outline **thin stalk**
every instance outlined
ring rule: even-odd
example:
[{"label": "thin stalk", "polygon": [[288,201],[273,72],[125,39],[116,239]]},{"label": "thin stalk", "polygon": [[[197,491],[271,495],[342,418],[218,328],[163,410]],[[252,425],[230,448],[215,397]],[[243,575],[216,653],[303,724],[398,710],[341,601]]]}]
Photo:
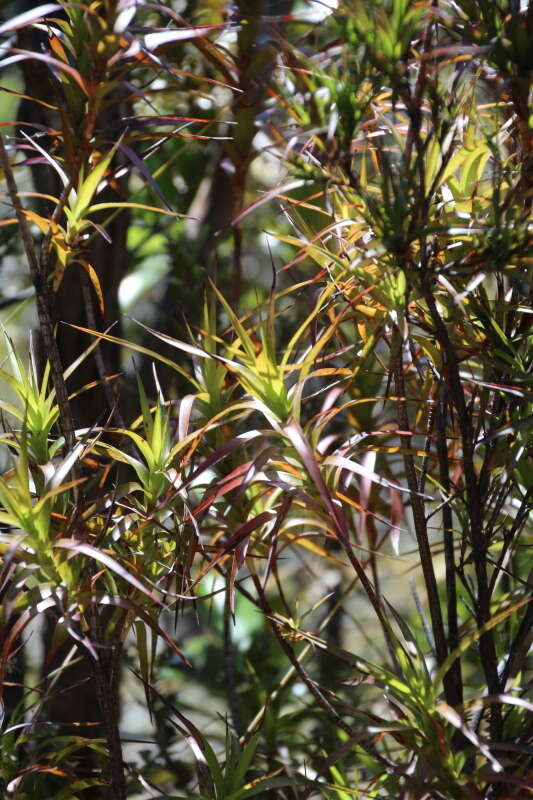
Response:
[{"label": "thin stalk", "polygon": [[[97,369],[110,412],[115,416],[118,427],[124,429],[126,426],[119,408],[117,400],[114,396],[107,378],[110,372],[105,362],[101,347],[101,340],[99,340],[94,351],[94,355]],[[94,331],[98,331],[101,327],[97,325],[91,286],[87,273],[82,269],[82,288],[87,321],[88,327]]]},{"label": "thin stalk", "polygon": [[[405,433],[400,435],[401,444],[405,451],[403,457],[408,487],[411,493],[411,499],[415,531],[429,607],[433,634],[435,641],[436,658],[439,666],[443,664],[448,652],[440,603],[437,583],[433,566],[431,550],[429,542],[423,499],[420,495],[413,455],[409,452],[411,448],[411,436]],[[409,422],[405,397],[405,382],[403,362],[403,340],[399,329],[396,324],[393,329],[391,346],[392,350],[392,369],[395,381],[399,426],[402,431],[409,431]]]},{"label": "thin stalk", "polygon": [[312,680],[304,668],[301,662],[288,642],[283,636],[273,618],[273,611],[267,599],[257,575],[252,575],[253,579],[260,603],[261,609],[268,620],[280,646],[302,681],[307,687],[319,705],[334,722],[340,728],[351,737],[354,733],[350,726],[346,723],[325,697],[316,682]]},{"label": "thin stalk", "polygon": [[[453,535],[453,516],[450,504],[446,503],[442,510],[443,537],[446,577],[446,592],[448,635],[448,645],[451,652],[456,651],[459,645],[459,636],[457,606],[456,570]],[[449,463],[446,430],[446,390],[443,385],[436,412],[436,420],[437,432],[436,447],[439,463],[439,478],[445,497],[449,496],[451,488],[449,474]],[[463,690],[461,664],[460,657],[457,657],[444,679],[447,701],[452,707],[461,705],[463,701]]]},{"label": "thin stalk", "polygon": [[105,642],[102,621],[99,616],[97,609],[91,607],[89,620],[93,640],[97,647],[98,657],[94,663],[94,673],[100,710],[104,721],[109,754],[109,771],[114,800],[123,800],[127,799],[125,772],[119,726],[119,713],[118,694],[120,671],[120,661],[122,649],[119,641],[115,639],[110,642]]},{"label": "thin stalk", "polygon": [[224,612],[224,666],[226,689],[228,704],[236,734],[239,738],[243,736],[245,730],[241,710],[237,689],[237,673],[235,657],[235,651],[232,638],[232,626],[233,620],[230,608],[230,598],[229,596],[230,588],[228,583],[228,588]]},{"label": "thin stalk", "polygon": [[[276,687],[271,693],[268,700],[259,710],[248,726],[246,732],[245,737],[251,735],[260,725],[267,711],[268,704],[273,703],[283,689],[287,686],[297,673],[295,666],[291,664],[287,671],[279,681]],[[336,602],[334,607],[330,609],[325,617],[322,621],[317,630],[317,635],[319,635],[326,629],[334,615],[341,609],[345,599],[350,595],[358,581],[357,577],[352,579],[345,590]],[[313,645],[307,643],[296,657],[301,665],[313,651]],[[239,591],[242,591],[242,587],[238,584]],[[253,598],[249,595],[249,599],[253,602]],[[241,736],[241,743],[244,741]]]},{"label": "thin stalk", "polygon": [[[233,236],[233,281],[232,279],[233,305],[237,312],[242,290],[242,230],[238,225],[234,227]],[[243,194],[239,192],[239,196],[243,198]],[[240,209],[237,206],[237,213]]]},{"label": "thin stalk", "polygon": [[[483,531],[483,499],[480,495],[478,482],[474,464],[473,424],[467,406],[461,381],[458,357],[437,307],[427,271],[420,283],[421,291],[430,313],[435,329],[435,337],[440,347],[444,362],[444,372],[449,393],[457,414],[457,419],[461,437],[466,494],[466,506],[469,519],[470,537],[477,584],[477,594],[475,607],[476,623],[480,631],[491,618],[490,595],[487,571],[487,548]],[[501,684],[498,674],[496,649],[493,629],[483,631],[479,641],[480,656],[489,694],[498,695],[501,689]],[[501,706],[493,703],[491,714],[491,737],[496,741],[500,740],[502,728]]]}]

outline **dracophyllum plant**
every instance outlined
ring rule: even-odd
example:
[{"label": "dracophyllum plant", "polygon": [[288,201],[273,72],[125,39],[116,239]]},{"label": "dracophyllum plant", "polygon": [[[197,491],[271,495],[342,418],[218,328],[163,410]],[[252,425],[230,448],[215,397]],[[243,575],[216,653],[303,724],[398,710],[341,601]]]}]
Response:
[{"label": "dracophyllum plant", "polygon": [[[46,361],[39,381],[39,370],[32,339],[30,340],[29,363],[27,367],[15,351],[12,342],[4,331],[7,351],[11,370],[0,368],[0,379],[6,382],[13,391],[19,401],[19,406],[14,402],[0,398],[0,408],[15,418],[24,427],[29,459],[33,463],[41,466],[43,474],[46,478],[51,469],[57,467],[56,459],[64,443],[64,437],[53,435],[54,427],[59,420],[59,407],[57,403],[55,387],[49,386],[51,373],[50,362]],[[64,378],[68,379],[82,362],[93,351],[98,343],[94,342],[63,372]],[[12,433],[5,433],[4,438],[10,447],[18,448],[18,437]],[[69,396],[69,399],[84,391],[86,386]],[[77,458],[81,455],[82,447],[76,448]]]},{"label": "dracophyllum plant", "polygon": [[[137,481],[128,484],[128,489],[135,494],[137,508],[153,520],[159,522],[170,513],[167,508],[159,508],[160,502],[168,489],[177,482],[177,474],[174,464],[177,455],[190,441],[190,436],[174,442],[170,421],[170,414],[156,376],[156,383],[158,395],[155,406],[151,409],[143,386],[138,377],[138,388],[142,415],[127,429],[117,429],[116,433],[128,438],[136,450],[136,455],[127,449],[117,447],[105,442],[100,442],[97,446],[102,448],[115,459],[131,467],[136,475]],[[135,429],[142,426],[143,435]]]},{"label": "dracophyllum plant", "polygon": [[[11,372],[0,368],[0,377],[15,393],[20,403],[19,406],[0,398],[0,408],[10,414],[25,427],[25,438],[29,458],[40,465],[45,465],[52,460],[63,443],[63,438],[51,439],[51,432],[59,416],[59,409],[55,399],[55,389],[47,390],[50,374],[50,365],[46,363],[41,381],[39,382],[33,345],[30,349],[30,361],[27,369],[15,351],[12,343],[4,330],[4,335]],[[18,447],[17,437],[9,435],[9,446]]]},{"label": "dracophyllum plant", "polygon": [[[47,219],[30,209],[24,209],[25,216],[38,227],[42,234],[50,237],[50,245],[56,257],[56,266],[53,274],[52,287],[57,292],[67,269],[75,263],[84,269],[94,289],[100,311],[104,311],[104,297],[97,271],[87,259],[85,253],[90,236],[95,233],[106,236],[104,228],[92,221],[91,217],[99,212],[107,211],[116,213],[119,209],[138,207],[156,213],[163,213],[169,216],[182,217],[182,214],[132,202],[94,202],[95,196],[111,183],[113,176],[110,166],[120,141],[92,167],[85,176],[84,169],[80,168],[78,191],[71,189],[63,209],[67,223],[63,225],[53,219]],[[35,148],[55,170],[61,181],[65,191],[70,185],[70,180],[60,165],[35,142],[31,139],[31,143]],[[59,198],[52,198],[59,203]]]},{"label": "dracophyllum plant", "polygon": [[269,304],[267,320],[258,325],[260,343],[259,347],[245,328],[224,297],[213,283],[213,289],[229,318],[232,329],[235,334],[235,341],[227,347],[228,361],[228,369],[235,374],[238,382],[246,394],[251,397],[253,406],[262,413],[270,424],[276,428],[291,416],[291,404],[285,379],[285,371],[283,363],[277,363],[273,305]]},{"label": "dracophyllum plant", "polygon": [[[280,343],[277,339],[276,318],[280,312],[276,311],[274,298],[266,300],[266,312],[254,329],[246,329],[214,284],[213,290],[228,316],[235,339],[227,348],[227,358],[228,371],[234,373],[240,386],[251,399],[252,408],[260,411],[274,430],[281,434],[284,426],[291,420],[299,421],[301,416],[302,396],[306,380],[315,375],[314,368],[321,358],[335,331],[333,326],[320,332],[311,346],[303,345],[304,337],[333,292],[333,288],[325,290],[313,308],[296,330],[281,354],[277,351]],[[263,316],[264,305],[258,309]]]},{"label": "dracophyllum plant", "polygon": [[[31,469],[27,432],[25,428],[17,441],[17,458],[15,467],[0,478],[0,522],[20,533],[19,538],[14,540],[13,533],[1,534],[0,549],[4,551],[21,546],[24,551],[20,558],[31,567],[39,579],[72,588],[77,585],[77,569],[67,562],[67,555],[53,546],[57,531],[54,530],[55,520],[63,519],[64,502],[61,496],[80,483],[80,479],[62,483],[81,451],[81,444],[50,471],[44,473],[37,467]],[[40,477],[41,490],[37,489],[34,474]]]}]

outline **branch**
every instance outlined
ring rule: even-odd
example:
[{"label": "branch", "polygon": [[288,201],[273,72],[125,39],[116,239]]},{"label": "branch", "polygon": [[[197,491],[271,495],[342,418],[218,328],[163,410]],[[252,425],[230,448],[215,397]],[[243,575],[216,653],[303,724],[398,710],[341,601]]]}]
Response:
[{"label": "branch", "polygon": [[[419,487],[413,457],[410,453],[411,447],[411,435],[400,434],[400,441],[405,451],[403,456],[408,487],[411,492],[411,499],[416,537],[428,600],[438,666],[442,665],[446,659],[448,651],[437,585],[429,542],[423,500],[419,493]],[[395,324],[392,335],[392,368],[394,376],[397,397],[398,417],[398,423],[400,430],[409,431],[409,422],[405,398],[405,382],[403,369],[402,338],[399,328]]]}]

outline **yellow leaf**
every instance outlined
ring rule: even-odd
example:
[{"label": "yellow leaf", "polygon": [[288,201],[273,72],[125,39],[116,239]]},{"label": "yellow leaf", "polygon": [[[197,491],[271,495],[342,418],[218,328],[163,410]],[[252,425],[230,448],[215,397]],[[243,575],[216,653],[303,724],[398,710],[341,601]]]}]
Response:
[{"label": "yellow leaf", "polygon": [[371,317],[371,318],[375,316],[379,313],[381,309],[379,309],[366,305],[360,304],[355,305],[355,309],[366,316]]},{"label": "yellow leaf", "polygon": [[66,243],[64,238],[62,235],[52,236],[52,245],[54,248],[58,261],[58,265],[55,270],[53,282],[53,290],[57,291],[61,283],[64,274],[68,265],[70,249]]},{"label": "yellow leaf", "polygon": [[36,213],[29,209],[23,209],[24,213],[26,217],[37,225],[42,233],[46,235],[48,232],[50,224],[49,220]]},{"label": "yellow leaf", "polygon": [[344,565],[345,562],[335,556],[318,545],[308,537],[304,536],[285,532],[283,536],[293,543],[311,551],[311,552],[337,564]]},{"label": "yellow leaf", "polygon": [[104,300],[100,282],[97,274],[95,270],[92,265],[85,261],[79,260],[78,263],[84,268],[88,275],[94,289],[95,293],[97,297],[99,309],[101,314],[104,315]]}]

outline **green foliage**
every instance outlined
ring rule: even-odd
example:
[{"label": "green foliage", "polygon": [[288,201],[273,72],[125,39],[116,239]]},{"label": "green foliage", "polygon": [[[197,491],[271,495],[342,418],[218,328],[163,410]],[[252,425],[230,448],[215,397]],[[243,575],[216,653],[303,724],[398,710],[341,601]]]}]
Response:
[{"label": "green foliage", "polygon": [[[203,1],[188,4],[97,1],[86,4],[62,2],[14,12],[0,27],[2,68],[23,70],[20,117],[3,128],[0,163],[12,212],[1,224],[20,233],[17,257],[28,261],[45,348],[38,352],[32,335],[28,365],[10,327],[0,378],[12,398],[2,396],[4,473],[0,477],[1,680],[5,691],[20,689],[20,701],[7,703],[0,767],[6,800],[150,797],[209,800],[352,798],[521,799],[532,783],[529,682],[532,609],[530,589],[533,488],[531,281],[532,247],[531,3],[346,0],[317,23],[308,7],[243,0],[234,10]],[[57,695],[67,694],[77,709],[80,688],[71,677],[72,664],[86,664],[97,691],[97,735],[60,725],[53,714]],[[85,315],[69,327],[87,340],[73,363],[63,363],[62,320],[56,318],[61,288],[78,268]],[[128,258],[136,318],[124,330],[107,328],[104,313],[118,302],[110,275],[118,257]],[[37,619],[56,631],[48,646],[60,665],[45,680],[37,679],[30,662],[15,672]],[[122,695],[140,694],[150,720],[134,753],[118,709]],[[107,412],[72,430],[74,402],[101,392]],[[69,391],[71,374],[93,360],[100,377]],[[128,255],[110,235],[117,220],[127,228]],[[123,375],[107,368],[111,347],[122,352]],[[35,61],[45,73],[47,90],[29,84]],[[31,168],[35,191],[27,191],[25,165]],[[110,114],[119,103],[125,118]]]}]

